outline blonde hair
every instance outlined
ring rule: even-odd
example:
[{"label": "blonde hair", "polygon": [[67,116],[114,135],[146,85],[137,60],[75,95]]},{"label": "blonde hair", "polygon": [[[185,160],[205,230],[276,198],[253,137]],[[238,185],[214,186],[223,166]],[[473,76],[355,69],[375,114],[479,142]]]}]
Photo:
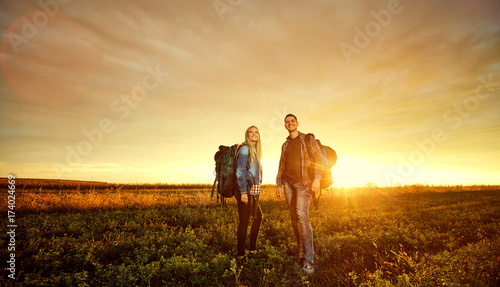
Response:
[{"label": "blonde hair", "polygon": [[[261,138],[259,129],[255,126],[251,126],[246,130],[245,135],[245,140],[243,144],[247,145],[249,149],[249,159],[248,163],[251,163],[255,158],[258,160],[260,169],[262,169],[261,159],[262,157]],[[250,141],[249,134],[250,129],[251,129],[253,128],[257,129],[258,135],[259,133],[259,138],[257,142],[254,144]]]}]

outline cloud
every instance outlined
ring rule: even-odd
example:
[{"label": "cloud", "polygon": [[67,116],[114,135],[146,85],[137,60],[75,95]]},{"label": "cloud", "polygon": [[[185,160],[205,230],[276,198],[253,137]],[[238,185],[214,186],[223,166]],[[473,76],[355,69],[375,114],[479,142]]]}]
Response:
[{"label": "cloud", "polygon": [[[497,17],[500,5],[498,1],[401,1],[400,13],[391,15],[390,22],[369,38],[370,42],[348,61],[338,45],[343,42],[352,44],[358,28],[364,30],[376,13],[386,8],[390,1],[366,1],[346,4],[342,1],[287,2],[283,1],[243,1],[221,19],[210,1],[123,2],[70,1],[38,36],[32,39],[20,55],[3,50],[1,54],[4,63],[0,85],[2,105],[2,156],[14,167],[29,169],[30,164],[64,162],[68,146],[74,148],[86,138],[81,131],[96,129],[103,118],[111,119],[116,128],[82,161],[82,170],[94,168],[125,179],[136,171],[143,176],[156,170],[187,170],[183,176],[212,163],[214,150],[221,144],[231,144],[243,140],[243,132],[251,124],[257,124],[266,138],[266,158],[277,158],[281,144],[287,134],[277,113],[297,113],[305,132],[313,132],[325,142],[339,148],[340,154],[361,156],[374,162],[397,163],[398,157],[415,148],[415,140],[426,138],[437,127],[449,133],[449,139],[433,157],[435,164],[443,168],[456,166],[451,155],[462,147],[485,161],[485,169],[490,167],[487,157],[496,155],[491,142],[498,142],[498,102],[495,95],[485,101],[454,131],[453,122],[443,120],[443,114],[450,109],[456,117],[455,106],[476,92],[478,76],[491,74],[497,82],[500,65],[500,25]],[[149,67],[159,67],[169,75],[121,120],[111,104],[129,93],[143,81]],[[34,6],[18,2],[7,5],[0,19],[1,27],[11,27],[13,22],[32,10]],[[14,109],[17,116],[9,114]]]}]

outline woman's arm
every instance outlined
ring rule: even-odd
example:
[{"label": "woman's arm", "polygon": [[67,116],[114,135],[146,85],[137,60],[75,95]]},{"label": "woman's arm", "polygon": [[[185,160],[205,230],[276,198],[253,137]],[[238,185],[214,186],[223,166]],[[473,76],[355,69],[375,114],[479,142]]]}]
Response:
[{"label": "woman's arm", "polygon": [[246,145],[242,145],[238,150],[236,158],[237,164],[236,174],[238,187],[241,194],[246,194],[247,192],[247,184],[246,180],[247,168],[247,163],[248,159],[249,151],[248,147]]}]

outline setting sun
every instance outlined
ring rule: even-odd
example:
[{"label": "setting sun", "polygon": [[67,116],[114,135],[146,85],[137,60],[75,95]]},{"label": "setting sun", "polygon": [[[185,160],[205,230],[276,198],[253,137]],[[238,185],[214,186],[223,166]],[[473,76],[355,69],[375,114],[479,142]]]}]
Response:
[{"label": "setting sun", "polygon": [[375,184],[379,186],[383,186],[387,185],[383,176],[382,170],[381,166],[376,164],[364,161],[354,158],[347,157],[343,157],[338,160],[336,165],[332,169],[332,173],[335,180],[335,186],[349,187],[356,186],[362,186],[371,183]]}]

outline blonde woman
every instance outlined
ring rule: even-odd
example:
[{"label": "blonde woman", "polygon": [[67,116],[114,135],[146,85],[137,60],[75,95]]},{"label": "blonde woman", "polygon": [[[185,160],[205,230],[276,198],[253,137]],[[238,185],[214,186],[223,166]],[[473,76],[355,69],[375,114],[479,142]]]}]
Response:
[{"label": "blonde woman", "polygon": [[261,160],[262,154],[260,134],[258,128],[254,126],[250,126],[245,133],[245,141],[239,147],[236,156],[237,168],[236,173],[238,188],[236,195],[238,205],[239,223],[237,233],[237,250],[238,248],[237,259],[245,259],[245,249],[247,233],[247,229],[251,218],[253,218],[250,235],[250,252],[255,253],[257,249],[257,239],[263,216],[260,208],[258,204],[262,174]]}]

